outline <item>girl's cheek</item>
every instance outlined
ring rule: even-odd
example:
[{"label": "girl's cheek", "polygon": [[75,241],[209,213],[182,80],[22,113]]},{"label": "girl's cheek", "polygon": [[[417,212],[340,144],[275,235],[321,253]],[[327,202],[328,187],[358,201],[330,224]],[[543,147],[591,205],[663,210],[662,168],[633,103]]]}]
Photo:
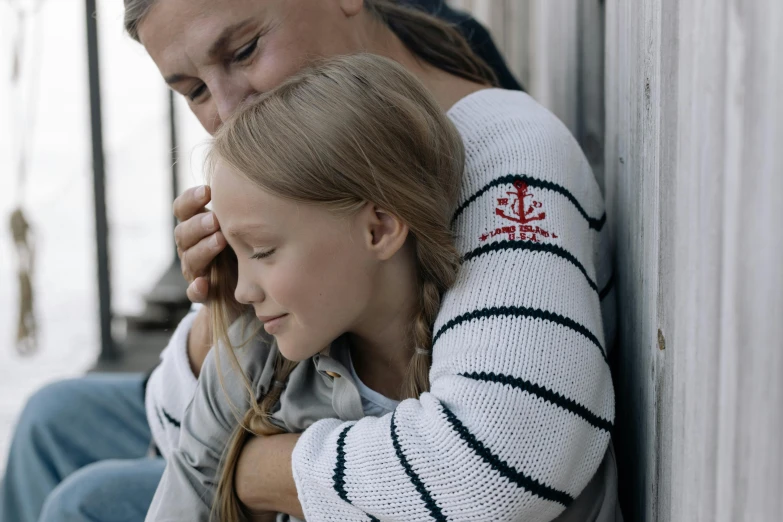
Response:
[{"label": "girl's cheek", "polygon": [[307,286],[300,276],[295,271],[287,270],[282,272],[274,270],[266,274],[267,283],[269,290],[267,293],[278,305],[287,309],[301,306],[301,301],[306,298],[305,290]]}]

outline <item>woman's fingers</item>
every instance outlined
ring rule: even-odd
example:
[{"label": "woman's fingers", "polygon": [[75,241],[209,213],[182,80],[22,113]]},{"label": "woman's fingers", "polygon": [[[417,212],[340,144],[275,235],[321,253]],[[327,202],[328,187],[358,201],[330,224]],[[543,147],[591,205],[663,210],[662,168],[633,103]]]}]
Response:
[{"label": "woman's fingers", "polygon": [[207,211],[197,214],[186,220],[179,223],[175,228],[174,236],[178,252],[184,252],[197,245],[200,241],[214,233],[219,229],[219,224],[213,212]]},{"label": "woman's fingers", "polygon": [[190,188],[174,200],[173,211],[180,223],[175,227],[175,240],[178,254],[180,258],[183,276],[190,284],[187,290],[187,296],[193,302],[201,303],[207,300],[209,288],[208,281],[206,277],[207,269],[219,252],[225,248],[226,244],[225,238],[219,230],[219,224],[214,214],[205,209],[205,205],[210,201],[211,194],[208,186]]},{"label": "woman's fingers", "polygon": [[209,266],[217,255],[225,248],[226,244],[225,238],[222,232],[218,231],[208,236],[203,238],[199,242],[187,249],[177,249],[180,253],[181,265],[183,275],[187,281],[192,282],[198,277],[206,276]]},{"label": "woman's fingers", "polygon": [[186,293],[189,300],[194,303],[203,303],[207,301],[208,295],[208,280],[204,277],[197,277],[189,286]]},{"label": "woman's fingers", "polygon": [[173,206],[173,212],[176,218],[181,222],[187,221],[195,215],[203,211],[206,204],[210,201],[211,195],[210,188],[206,186],[193,187],[188,189],[175,199]]}]

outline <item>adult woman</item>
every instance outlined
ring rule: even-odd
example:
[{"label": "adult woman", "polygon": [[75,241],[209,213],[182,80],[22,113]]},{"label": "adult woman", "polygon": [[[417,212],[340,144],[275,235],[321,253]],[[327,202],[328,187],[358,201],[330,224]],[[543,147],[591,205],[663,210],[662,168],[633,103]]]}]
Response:
[{"label": "adult woman", "polygon": [[[431,393],[402,403],[382,427],[366,421],[345,425],[336,420],[321,420],[302,434],[260,438],[247,446],[238,468],[237,492],[249,507],[306,516],[312,519],[390,517],[402,504],[410,508],[411,518],[466,519],[487,515],[479,508],[490,495],[495,519],[551,520],[582,493],[603,459],[613,417],[613,395],[604,346],[599,292],[610,276],[599,193],[584,158],[563,126],[533,102],[486,89],[489,77],[444,30],[383,0],[301,0],[255,2],[231,0],[231,8],[199,0],[156,0],[129,23],[172,87],[190,98],[193,111],[208,129],[216,129],[246,97],[273,87],[315,57],[367,51],[393,58],[418,77],[456,124],[466,144],[467,170],[486,182],[465,193],[454,222],[467,263],[454,290],[447,293],[434,344]],[[176,208],[182,223],[177,234],[193,299],[206,290],[202,273],[225,242],[213,217],[197,215],[204,202],[190,194],[179,199]],[[508,285],[528,287],[521,303],[503,301]],[[399,38],[407,33],[411,41],[427,41],[431,52],[417,55]],[[396,494],[378,506],[378,483]],[[453,488],[473,490],[474,495],[457,495]]]},{"label": "adult woman", "polygon": [[[143,386],[146,378],[141,374],[95,375],[54,383],[37,392],[28,402],[17,424],[5,474],[0,485],[0,522],[33,522],[39,519],[54,522],[65,520],[99,520],[103,522],[142,521],[165,465],[163,459],[144,458],[149,447],[151,426],[145,414]],[[442,6],[440,0],[410,0],[414,4],[458,25],[485,60],[493,66],[502,85],[513,89],[516,85],[484,29],[475,20]],[[178,423],[195,387],[194,370],[197,375],[205,354],[205,350],[198,350],[187,356],[168,358],[160,367],[183,361],[180,380],[191,379],[183,388],[176,390],[184,395],[163,420],[170,427],[169,419]],[[177,332],[186,338],[192,315]]]},{"label": "adult woman", "polygon": [[[386,2],[365,2],[376,11],[369,11],[361,0],[215,1],[156,0],[126,3],[130,21],[166,79],[179,92],[189,97],[195,114],[208,130],[215,130],[246,96],[268,89],[308,60],[309,56],[368,50],[392,57],[410,69],[432,92],[444,110],[459,104],[461,118],[480,118],[473,105],[458,102],[482,89],[480,67],[470,70],[460,48],[441,31],[427,32],[431,25],[420,24],[396,10],[391,18],[378,18],[378,7],[389,7]],[[501,453],[473,452],[481,459],[494,459],[490,467],[510,462],[488,487],[504,492],[508,516],[538,517],[554,483],[567,491],[565,504],[583,488],[598,467],[608,440],[605,425],[611,423],[611,385],[607,370],[596,367],[572,381],[576,386],[564,390],[559,379],[569,376],[562,363],[573,352],[595,349],[565,322],[562,306],[541,302],[537,321],[557,325],[554,331],[541,332],[534,323],[523,326],[536,334],[531,338],[514,333],[518,342],[477,337],[468,342],[484,348],[493,344],[513,346],[519,357],[500,386],[512,386],[557,410],[554,415],[565,429],[556,431],[544,448],[532,425],[523,423],[513,404],[498,404],[491,416],[454,396],[446,401],[460,417],[474,449],[482,447],[477,415],[508,428],[507,437],[525,448],[525,462]],[[301,514],[303,506],[313,520],[320,518],[320,507],[327,504],[345,519],[357,516],[357,510],[332,488],[331,480],[320,484],[321,473],[309,474],[315,483],[299,485],[304,505],[300,507],[292,475],[291,455],[296,439],[282,435],[252,442],[239,466],[238,485],[240,496],[252,507]],[[549,116],[547,122],[533,121],[514,138],[520,140],[514,154],[532,161],[508,166],[526,168],[534,179],[558,179],[559,183],[547,181],[548,192],[569,194],[575,200],[590,199],[589,217],[601,216],[600,203],[595,202],[596,190],[579,151]],[[192,190],[177,201],[176,212],[182,221],[177,235],[186,273],[193,282],[188,294],[195,300],[206,294],[205,280],[197,278],[225,243],[211,214],[196,216],[209,198]],[[550,287],[586,297],[576,305],[579,317],[589,315],[588,331],[593,338],[602,337],[597,297],[569,279],[553,281]],[[189,362],[197,372],[208,346],[203,319],[197,318],[192,330],[182,336],[189,341]],[[592,285],[600,287],[608,278],[607,266],[590,253],[576,262]],[[503,284],[531,284],[531,296],[550,282],[520,280],[518,269],[482,286],[499,296]],[[321,456],[311,450],[307,459],[334,462],[337,429],[320,425],[325,442]],[[575,257],[558,247],[535,248],[509,244],[520,255],[554,256],[557,264]],[[443,476],[460,484],[488,465],[474,460]],[[580,253],[598,251],[603,243],[595,230],[602,221],[596,218],[577,249]],[[398,428],[408,433],[417,433],[416,414],[398,417]],[[583,217],[544,209],[562,225],[567,226]],[[427,490],[429,480],[418,478],[416,483],[407,482],[401,487]],[[441,513],[450,513],[453,508],[435,493],[435,504]],[[531,460],[544,467],[544,476],[528,473]],[[500,189],[517,193],[526,202],[522,187],[511,184]],[[568,399],[591,396],[587,409]],[[471,393],[474,382],[460,381],[463,396]],[[390,466],[383,463],[367,469],[384,475]],[[259,453],[263,455],[265,474],[246,473],[258,469]],[[350,499],[361,506],[362,492],[352,490]],[[278,505],[261,497],[264,491],[283,501]],[[446,362],[436,346],[433,366]],[[471,354],[464,350],[453,352],[454,362]],[[367,435],[366,453],[379,452]],[[298,445],[296,450],[317,449],[318,444]],[[506,362],[511,352],[504,350],[496,359]],[[450,454],[431,453],[449,464]],[[512,414],[512,426],[497,417]],[[416,463],[409,462],[411,475],[416,476]],[[530,311],[533,307],[517,307],[516,312]],[[590,406],[604,417],[589,414]],[[476,373],[479,378],[498,374]],[[563,147],[566,159],[555,149]],[[569,204],[552,200],[552,206]],[[585,428],[585,418],[595,421]]]}]

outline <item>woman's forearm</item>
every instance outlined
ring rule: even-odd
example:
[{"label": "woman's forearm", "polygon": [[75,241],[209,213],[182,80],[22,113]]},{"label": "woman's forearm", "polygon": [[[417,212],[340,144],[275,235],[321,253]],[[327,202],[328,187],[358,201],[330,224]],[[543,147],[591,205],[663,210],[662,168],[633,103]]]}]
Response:
[{"label": "woman's forearm", "polygon": [[200,373],[205,359],[212,345],[211,320],[208,307],[205,306],[198,311],[197,316],[193,322],[187,338],[187,350],[189,363],[194,376],[198,377]]},{"label": "woman's forearm", "polygon": [[295,483],[293,477],[291,463],[292,453],[300,434],[281,434],[267,437],[255,437],[246,444],[239,459],[236,471],[236,492],[241,502],[253,512],[281,512],[300,518],[305,518],[299,502]]}]

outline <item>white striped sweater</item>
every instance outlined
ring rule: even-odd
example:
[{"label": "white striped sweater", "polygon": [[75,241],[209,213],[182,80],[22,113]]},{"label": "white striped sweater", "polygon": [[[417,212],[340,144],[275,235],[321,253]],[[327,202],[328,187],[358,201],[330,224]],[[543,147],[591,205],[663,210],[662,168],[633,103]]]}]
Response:
[{"label": "white striped sweater", "polygon": [[145,407],[148,424],[150,428],[154,445],[163,457],[168,460],[173,452],[178,446],[183,418],[187,407],[193,399],[197,385],[197,380],[191,369],[187,351],[187,345],[189,333],[201,305],[193,305],[191,311],[181,321],[160,356],[160,363],[151,374],[145,390]]},{"label": "white striped sweater", "polygon": [[293,454],[293,470],[300,500],[308,521],[397,520],[499,520],[550,521],[565,509],[593,477],[607,450],[614,413],[613,389],[607,358],[607,339],[613,339],[614,313],[610,299],[601,300],[611,288],[611,261],[602,195],[585,157],[565,125],[525,93],[490,88],[461,99],[448,113],[463,137],[466,149],[466,171],[454,220],[458,249],[465,259],[456,285],[446,294],[436,322],[430,392],[402,402],[393,414],[351,422],[320,420],[304,432]]}]

